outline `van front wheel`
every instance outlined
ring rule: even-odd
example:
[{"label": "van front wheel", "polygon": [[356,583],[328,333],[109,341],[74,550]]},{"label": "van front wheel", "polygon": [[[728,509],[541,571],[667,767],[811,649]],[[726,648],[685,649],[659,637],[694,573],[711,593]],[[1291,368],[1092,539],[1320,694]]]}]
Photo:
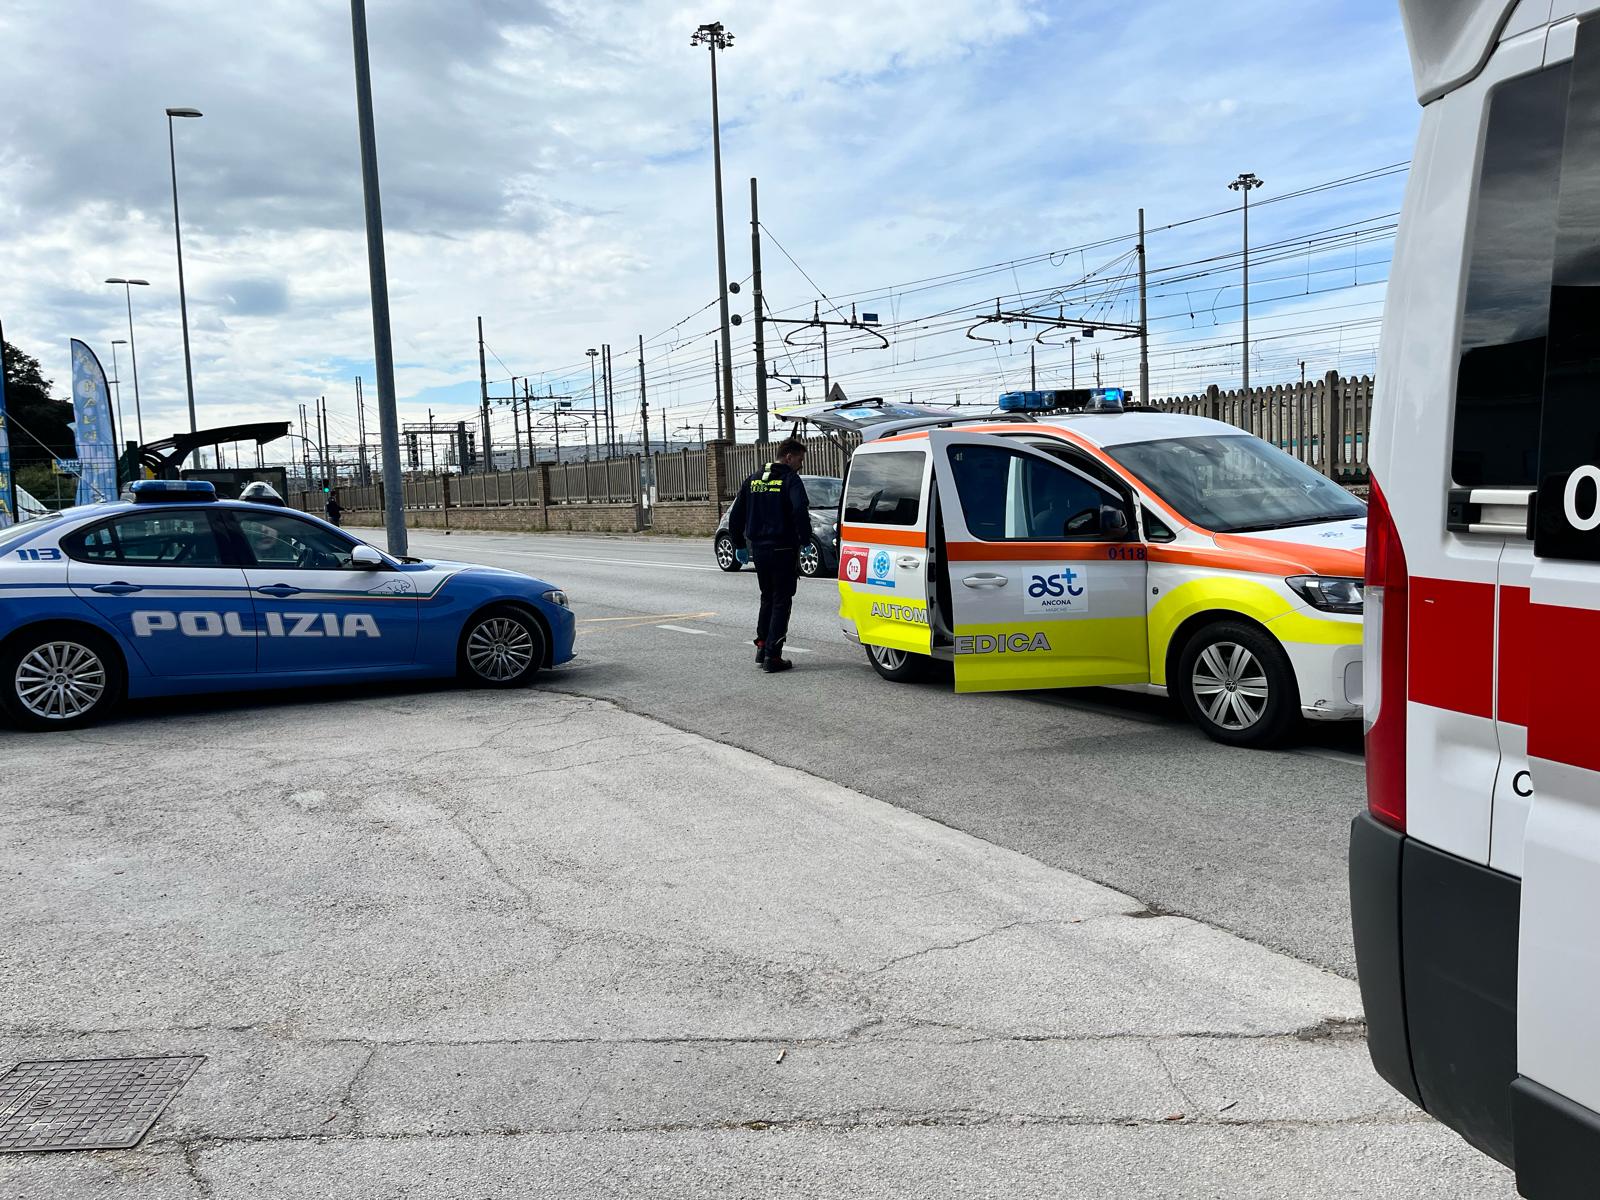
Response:
[{"label": "van front wheel", "polygon": [[1278,744],[1300,724],[1298,686],[1284,648],[1270,634],[1245,623],[1222,621],[1204,627],[1190,639],[1180,655],[1174,683],[1180,700],[1193,721],[1213,740],[1233,746],[1261,748]]},{"label": "van front wheel", "polygon": [[880,676],[894,682],[916,682],[928,677],[931,660],[925,656],[890,647],[869,645],[865,647],[870,664]]}]

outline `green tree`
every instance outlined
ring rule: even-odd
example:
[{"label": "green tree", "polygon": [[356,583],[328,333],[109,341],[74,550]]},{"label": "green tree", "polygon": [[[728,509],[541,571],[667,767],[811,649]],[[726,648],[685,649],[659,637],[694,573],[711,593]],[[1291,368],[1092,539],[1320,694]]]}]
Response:
[{"label": "green tree", "polygon": [[74,415],[70,402],[54,398],[51,394],[53,383],[43,376],[39,361],[9,342],[3,345],[6,413],[14,466],[45,462],[52,456],[70,458],[75,454],[75,440],[70,425]]}]

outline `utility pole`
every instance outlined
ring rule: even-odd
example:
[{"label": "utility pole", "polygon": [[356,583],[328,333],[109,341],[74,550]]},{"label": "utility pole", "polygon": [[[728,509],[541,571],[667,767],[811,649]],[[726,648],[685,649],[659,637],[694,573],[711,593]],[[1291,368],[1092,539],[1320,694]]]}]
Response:
[{"label": "utility pole", "polygon": [[365,428],[363,382],[360,376],[355,377],[358,424],[360,475],[362,485],[370,485],[371,479],[367,456],[367,437]]},{"label": "utility pole", "polygon": [[351,0],[359,134],[361,151],[380,426],[387,547],[392,555],[406,555],[408,541],[404,516],[402,480],[385,259],[382,233],[381,202],[375,143],[365,11],[365,0]]},{"label": "utility pole", "polygon": [[318,405],[319,441],[324,479],[330,479],[328,452],[328,443],[329,443],[326,412],[326,395],[319,397]]},{"label": "utility pole", "polygon": [[644,459],[648,462],[651,453],[648,420],[648,407],[642,334],[638,338],[638,362],[640,397],[640,420]]},{"label": "utility pole", "polygon": [[1243,256],[1242,269],[1243,291],[1243,341],[1242,388],[1247,394],[1250,388],[1249,375],[1249,281],[1248,276],[1249,252],[1248,204],[1250,191],[1263,186],[1263,182],[1252,173],[1241,173],[1236,179],[1228,184],[1229,189],[1242,192],[1243,234]]},{"label": "utility pole", "polygon": [[764,356],[763,321],[764,313],[761,278],[761,251],[758,209],[757,179],[753,176],[750,180],[750,197],[752,240],[752,278],[756,372],[756,401],[758,414],[757,441],[763,444],[769,440],[767,374]]},{"label": "utility pole", "polygon": [[534,466],[537,462],[537,444],[535,440],[534,427],[531,411],[531,397],[528,379],[523,380],[523,390],[524,419],[527,431],[528,449],[528,466]]},{"label": "utility pole", "polygon": [[1146,266],[1147,262],[1145,239],[1145,212],[1141,207],[1138,211],[1139,227],[1138,258],[1139,268],[1140,316],[1140,348],[1139,403],[1148,403],[1150,399],[1149,388],[1149,356]]},{"label": "utility pole", "polygon": [[[478,352],[480,363],[481,410],[480,419],[482,434],[482,446],[486,457],[489,450],[489,406],[482,316],[477,317],[478,336]],[[466,473],[467,465],[464,460],[459,465],[462,474]],[[485,462],[490,461],[485,457]]]},{"label": "utility pole", "polygon": [[611,348],[609,344],[603,344],[602,373],[605,397],[605,422],[607,457],[615,457],[617,452],[614,407],[614,381],[612,371],[612,363]]},{"label": "utility pole", "polygon": [[728,399],[723,416],[723,436],[730,444],[736,440],[732,396],[732,366],[728,279],[726,261],[720,142],[720,123],[717,78],[717,51],[729,48],[735,39],[719,21],[700,25],[692,37],[691,46],[706,44],[710,52],[716,225],[719,296],[721,330],[721,360],[719,371],[722,392]]},{"label": "utility pole", "polygon": [[661,429],[661,441],[663,452],[666,452],[669,448],[669,441],[667,425],[667,411],[664,406],[660,413]]},{"label": "utility pole", "polygon": [[1036,361],[1035,346],[1030,343],[1030,390],[1037,390]]},{"label": "utility pole", "polygon": [[1101,363],[1103,356],[1102,352],[1096,350],[1093,355],[1095,367],[1095,383],[1097,388],[1102,386],[1101,371]]},{"label": "utility pole", "polygon": [[1074,390],[1076,387],[1076,348],[1079,338],[1075,336],[1068,338],[1071,355],[1071,380],[1070,385]]},{"label": "utility pole", "polygon": [[[589,413],[589,420],[591,424],[598,409],[596,391],[596,359],[600,351],[594,348],[589,348],[586,353],[591,363],[591,403]],[[588,444],[589,436],[586,431],[585,450],[585,461],[588,461]]]},{"label": "utility pole", "polygon": [[714,343],[714,376],[717,395],[717,424],[729,441],[736,441],[736,435],[732,428],[733,424],[731,405],[727,405],[729,412],[724,412],[724,396],[722,388],[722,374],[718,348]]}]

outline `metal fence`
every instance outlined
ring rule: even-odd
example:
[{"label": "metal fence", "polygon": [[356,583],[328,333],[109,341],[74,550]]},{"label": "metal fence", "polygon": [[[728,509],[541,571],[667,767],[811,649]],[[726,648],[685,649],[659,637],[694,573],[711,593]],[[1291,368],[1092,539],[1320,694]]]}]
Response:
[{"label": "metal fence", "polygon": [[1152,406],[1160,410],[1208,416],[1243,429],[1277,446],[1331,478],[1342,481],[1365,481],[1367,474],[1374,379],[1368,376],[1346,378],[1332,372],[1318,380],[1224,392],[1212,387],[1207,392],[1158,401]]},{"label": "metal fence", "polygon": [[541,501],[538,471],[529,467],[479,474],[472,474],[453,477],[451,481],[452,506],[465,507],[495,507],[529,505],[538,505]]},{"label": "metal fence", "polygon": [[[1157,410],[1209,416],[1261,437],[1337,481],[1358,484],[1366,481],[1374,380],[1369,376],[1345,378],[1332,371],[1320,379],[1227,392],[1218,389],[1152,402]],[[642,459],[636,454],[605,460],[566,462],[470,475],[410,475],[403,481],[406,509],[477,508],[574,504],[642,504]],[[728,501],[744,479],[776,456],[777,442],[723,446],[717,497],[711,496],[712,451],[687,449],[653,454],[649,461],[657,501]],[[843,476],[858,438],[807,437],[806,474]],[[340,499],[346,510],[373,510],[381,507],[381,487],[341,484]],[[320,514],[327,499],[318,491],[293,491],[288,498],[291,505]],[[549,496],[540,495],[540,478],[548,478]]]},{"label": "metal fence", "polygon": [[[724,453],[725,468],[722,483],[725,498],[731,499],[743,480],[775,458],[779,442],[739,444],[727,447]],[[860,439],[853,436],[837,441],[824,437],[801,438],[808,447],[803,469],[805,474],[844,477],[850,456]]]},{"label": "metal fence", "polygon": [[660,453],[651,456],[656,498],[662,501],[682,501],[707,500],[709,491],[709,477],[706,451],[679,450],[674,452]]},{"label": "metal fence", "polygon": [[616,459],[552,464],[548,467],[550,490],[549,503],[639,503],[641,494],[640,458],[636,454]]}]

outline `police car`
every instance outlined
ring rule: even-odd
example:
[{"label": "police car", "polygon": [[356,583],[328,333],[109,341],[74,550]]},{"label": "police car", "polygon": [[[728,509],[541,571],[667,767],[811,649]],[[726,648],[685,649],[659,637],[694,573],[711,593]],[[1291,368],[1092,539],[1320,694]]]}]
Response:
[{"label": "police car", "polygon": [[19,727],[63,730],[95,722],[120,699],[375,680],[458,676],[482,687],[511,687],[573,657],[574,621],[564,593],[548,584],[513,572],[468,564],[395,558],[314,517],[273,505],[218,500],[210,482],[136,481],[122,500],[79,507],[0,531],[0,707]]},{"label": "police car", "polygon": [[1359,499],[1280,450],[1232,426],[1202,417],[1126,409],[1115,389],[1010,394],[987,418],[904,405],[850,403],[785,412],[828,428],[854,430],[865,440],[852,457],[840,517],[840,612],[846,635],[864,645],[873,668],[891,681],[916,678],[936,659],[952,661],[957,692],[1107,685],[1176,694],[1194,721],[1215,740],[1244,747],[1272,744],[1306,721],[1358,720],[1362,710],[1362,583],[1366,509]]}]

